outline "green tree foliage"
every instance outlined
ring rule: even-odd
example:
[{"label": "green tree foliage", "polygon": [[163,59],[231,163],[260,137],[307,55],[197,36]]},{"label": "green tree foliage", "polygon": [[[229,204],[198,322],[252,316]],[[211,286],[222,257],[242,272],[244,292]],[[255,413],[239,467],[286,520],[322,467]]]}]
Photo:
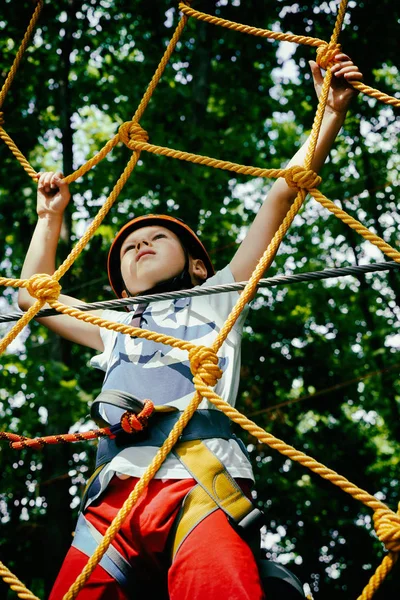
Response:
[{"label": "green tree foliage", "polygon": [[[397,273],[292,285],[261,292],[253,302],[244,336],[242,377],[238,407],[273,434],[334,469],[396,509],[398,498],[399,427],[398,336],[400,286]],[[178,20],[177,3],[167,0],[148,2],[117,0],[61,0],[56,3],[46,2],[35,36],[4,104],[5,128],[37,170],[62,168],[68,174],[103,146],[122,122],[131,119]],[[189,24],[142,120],[152,143],[243,163],[269,167],[283,166],[309,132],[316,106],[307,61],[314,58],[313,48],[267,41],[194,21]],[[243,433],[251,451],[257,482],[257,501],[268,517],[264,543],[268,556],[284,561],[310,586],[316,598],[356,598],[383,557],[382,547],[374,534],[370,511],[330,484]],[[116,229],[133,216],[154,210],[179,216],[193,225],[211,249],[217,268],[227,263],[265,196],[271,182],[255,180],[143,153],[136,169],[116,204],[84,252],[62,281],[64,291],[88,301],[111,298],[105,272],[106,250]],[[93,464],[94,446],[79,444],[19,453],[1,445],[2,486],[0,492],[1,558],[39,597],[46,597],[71,539],[81,491]],[[33,436],[76,430],[88,421],[88,404],[101,389],[101,374],[88,368],[89,351],[60,340],[34,322],[0,359],[0,406],[3,429]],[[398,248],[398,216],[395,196],[399,151],[394,111],[365,97],[356,99],[323,174],[322,192]],[[382,255],[310,199],[287,235],[269,275],[381,261]],[[365,73],[365,82],[391,93],[400,93],[397,66],[398,8],[385,0],[378,5],[351,2],[340,42]],[[35,220],[35,187],[4,144],[0,149],[0,262],[2,275],[18,278]],[[237,0],[199,0],[194,7],[232,20],[261,27],[330,39],[337,3]],[[63,259],[101,206],[129,159],[129,149],[119,145],[104,161],[71,187],[75,198],[66,217],[59,258]],[[3,0],[0,21],[0,74],[4,81],[31,14],[34,2]],[[400,591],[398,568],[375,597],[396,598]],[[6,289],[0,302],[3,313],[15,306],[15,291]],[[16,597],[0,583],[1,598]]]}]

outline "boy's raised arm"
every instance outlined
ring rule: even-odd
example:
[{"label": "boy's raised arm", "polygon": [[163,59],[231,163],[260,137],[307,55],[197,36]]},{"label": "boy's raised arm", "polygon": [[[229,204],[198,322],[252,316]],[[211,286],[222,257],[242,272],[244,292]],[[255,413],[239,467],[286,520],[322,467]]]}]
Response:
[{"label": "boy's raised arm", "polygon": [[[273,185],[252,224],[244,240],[229,265],[236,281],[248,280],[265,250],[275,234],[288,211],[297,194],[296,190],[288,186],[284,178],[279,178]],[[332,68],[333,76],[327,104],[323,119],[316,149],[311,167],[317,174],[324,163],[336,137],[344,121],[351,99],[356,93],[353,87],[347,83],[347,79],[362,80],[362,74],[347,55],[339,53],[335,56],[336,63]],[[310,65],[317,95],[319,97],[323,80],[320,68],[315,62],[310,61]],[[286,166],[303,165],[306,156],[309,143],[309,138]]]},{"label": "boy's raised arm", "polygon": [[[63,182],[61,173],[46,172],[40,174],[38,182],[37,205],[38,220],[25,260],[20,278],[29,279],[34,273],[44,273],[53,274],[55,270],[55,258],[62,225],[63,213],[70,199],[70,193],[67,184]],[[65,315],[56,316],[37,319],[51,330],[70,340],[95,349],[101,351],[103,350],[103,344],[98,327]],[[20,288],[18,296],[19,307],[23,310],[27,310],[35,301],[25,288]],[[68,305],[84,304],[75,298],[64,295],[60,295],[59,301]],[[98,314],[102,311],[93,311]]]}]

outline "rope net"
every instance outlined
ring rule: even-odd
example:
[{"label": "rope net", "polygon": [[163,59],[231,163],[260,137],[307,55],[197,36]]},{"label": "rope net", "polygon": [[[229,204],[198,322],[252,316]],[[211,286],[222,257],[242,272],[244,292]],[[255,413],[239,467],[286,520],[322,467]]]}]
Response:
[{"label": "rope net", "polygon": [[[318,189],[322,179],[310,168],[314,155],[332,77],[331,68],[333,58],[339,49],[338,39],[347,7],[347,0],[341,0],[335,25],[329,42],[316,38],[272,31],[239,24],[194,10],[191,6],[191,0],[184,0],[178,4],[182,15],[173,35],[132,119],[122,125],[115,136],[94,156],[74,172],[64,178],[67,183],[72,183],[99,163],[120,141],[132,151],[132,155],[111,193],[82,237],[53,275],[36,274],[28,279],[13,279],[0,277],[0,285],[16,288],[25,287],[36,301],[0,342],[1,354],[45,304],[61,313],[106,329],[172,346],[188,352],[195,391],[192,399],[137,485],[124,504],[82,572],[62,600],[74,600],[107,550],[130,511],[177,441],[185,427],[203,399],[207,399],[232,420],[262,442],[334,484],[372,510],[376,534],[388,552],[357,600],[369,600],[397,561],[400,550],[400,506],[397,514],[376,498],[319,462],[273,436],[220,398],[213,389],[222,374],[218,366],[218,352],[245,306],[254,293],[263,274],[272,261],[277,249],[308,194],[396,263],[400,263],[400,253],[325,196]],[[58,300],[61,290],[59,282],[85,247],[112,207],[139,160],[142,151],[148,152],[253,177],[285,178],[287,184],[297,190],[297,196],[259,262],[226,322],[211,347],[199,346],[173,337],[110,321],[64,304]],[[310,136],[310,141],[304,165],[283,169],[263,169],[149,144],[149,135],[139,124],[189,18],[193,18],[239,32],[260,37],[303,44],[316,48],[316,61],[326,72]],[[15,448],[37,447],[45,444],[94,438],[113,433],[105,428],[81,436],[67,434],[34,440],[14,434],[2,433],[1,437],[10,441]],[[43,0],[38,0],[35,9],[15,59],[0,93],[0,109],[3,104],[43,8]],[[4,113],[0,112],[0,136],[29,176],[36,180],[37,173],[4,129]],[[39,600],[1,562],[0,575],[20,597],[29,600]],[[350,82],[359,91],[393,107],[400,107],[400,100],[383,93],[359,82]]]}]

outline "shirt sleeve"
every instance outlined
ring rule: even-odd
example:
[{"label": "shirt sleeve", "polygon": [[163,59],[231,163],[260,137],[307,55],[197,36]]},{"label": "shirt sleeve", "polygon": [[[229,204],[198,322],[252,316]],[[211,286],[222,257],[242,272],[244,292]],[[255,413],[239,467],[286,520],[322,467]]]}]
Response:
[{"label": "shirt sleeve", "polygon": [[[98,354],[91,358],[89,365],[95,368],[97,368],[105,372],[116,340],[117,332],[100,326],[100,334],[104,347],[104,351],[100,354]],[[132,317],[127,313],[111,310],[103,310],[101,317],[107,320],[120,323],[128,323]]]},{"label": "shirt sleeve", "polygon": [[[208,300],[210,305],[224,320],[228,317],[239,299],[240,295],[237,291],[208,295]],[[199,287],[208,287],[225,284],[231,284],[236,283],[229,265],[226,266],[226,267],[219,271],[213,276],[209,278]],[[249,310],[249,306],[247,303],[243,310],[235,323],[234,328],[237,332],[241,333],[246,318]]]}]

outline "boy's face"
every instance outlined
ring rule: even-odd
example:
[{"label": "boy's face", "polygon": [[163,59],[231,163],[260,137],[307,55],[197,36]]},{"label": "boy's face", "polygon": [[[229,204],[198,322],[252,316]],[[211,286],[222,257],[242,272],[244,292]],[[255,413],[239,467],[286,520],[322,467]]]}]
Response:
[{"label": "boy's face", "polygon": [[[185,252],[176,234],[164,227],[156,225],[144,227],[130,233],[124,241],[120,250],[121,268],[121,273],[127,289],[131,295],[137,295],[164,281],[168,280],[180,274],[185,266]],[[201,260],[189,258],[189,270],[191,274],[205,278],[202,273],[197,273],[198,263],[203,264]]]}]

